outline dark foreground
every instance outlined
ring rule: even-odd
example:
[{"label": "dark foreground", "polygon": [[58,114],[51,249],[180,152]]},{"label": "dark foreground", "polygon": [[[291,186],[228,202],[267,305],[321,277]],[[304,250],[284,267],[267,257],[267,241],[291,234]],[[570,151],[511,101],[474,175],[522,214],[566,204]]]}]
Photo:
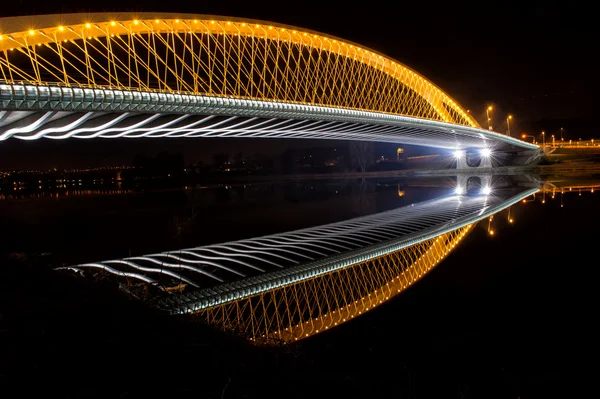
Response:
[{"label": "dark foreground", "polygon": [[257,348],[201,325],[186,317],[167,317],[123,296],[112,283],[96,283],[45,270],[31,262],[16,260],[0,267],[0,386],[4,397],[125,398],[169,397],[178,398],[293,398],[308,397],[359,398],[501,398],[598,397],[598,341],[597,238],[600,231],[595,194],[588,193],[562,209],[555,202],[526,204],[514,210],[515,226],[499,222],[493,239],[480,224],[458,249],[434,271],[411,290],[358,319],[296,345],[278,348]]}]

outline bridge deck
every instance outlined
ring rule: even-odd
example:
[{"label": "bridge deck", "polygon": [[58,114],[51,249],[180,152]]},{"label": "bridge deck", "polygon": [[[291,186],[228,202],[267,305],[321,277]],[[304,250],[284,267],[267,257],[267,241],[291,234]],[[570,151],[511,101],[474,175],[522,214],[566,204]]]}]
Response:
[{"label": "bridge deck", "polygon": [[0,84],[0,141],[13,137],[24,140],[33,140],[42,138],[59,139],[77,138],[86,139],[97,138],[184,137],[271,138],[362,140],[401,143],[451,149],[471,147],[491,147],[518,150],[538,149],[538,146],[504,135],[477,128],[438,121],[377,112],[277,101],[250,100],[241,98],[105,89],[96,89],[8,84]]}]

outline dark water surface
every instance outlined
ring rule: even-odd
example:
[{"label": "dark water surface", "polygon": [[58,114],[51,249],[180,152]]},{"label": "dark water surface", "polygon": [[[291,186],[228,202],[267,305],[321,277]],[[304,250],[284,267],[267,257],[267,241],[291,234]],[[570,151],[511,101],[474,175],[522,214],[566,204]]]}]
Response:
[{"label": "dark water surface", "polygon": [[206,187],[202,186],[151,190],[117,189],[113,187],[56,191],[6,196],[0,199],[0,235],[3,239],[0,245],[0,252],[38,256],[42,254],[53,264],[71,264],[123,257],[260,236],[336,222],[400,207],[453,193],[453,180],[449,178],[436,178],[417,181],[405,179],[353,180],[317,180],[281,183],[226,184]]},{"label": "dark water surface", "polygon": [[[257,348],[184,318],[164,317],[140,303],[126,299],[109,283],[94,283],[46,270],[41,265],[60,265],[122,257],[281,232],[384,211],[453,192],[452,179],[384,179],[364,181],[320,180],[274,184],[230,185],[221,187],[141,192],[123,190],[105,194],[90,191],[0,198],[0,305],[0,387],[19,390],[17,397],[30,397],[35,393],[51,397],[181,397],[200,398],[325,397],[366,398],[500,398],[597,397],[598,311],[597,267],[600,200],[589,188],[599,180],[585,177],[553,179],[558,190],[543,192],[496,215],[491,223],[481,221],[454,252],[413,288],[355,320],[289,347]],[[575,187],[561,194],[560,186]]]}]

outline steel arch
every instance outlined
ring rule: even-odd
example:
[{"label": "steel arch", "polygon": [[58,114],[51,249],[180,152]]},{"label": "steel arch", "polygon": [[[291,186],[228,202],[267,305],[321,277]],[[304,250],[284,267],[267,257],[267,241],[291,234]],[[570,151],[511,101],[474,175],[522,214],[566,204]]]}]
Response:
[{"label": "steel arch", "polygon": [[261,21],[203,15],[146,13],[114,15],[95,13],[4,18],[0,19],[0,80],[10,83],[135,90],[279,101],[381,112],[478,127],[477,122],[449,96],[417,72],[382,54],[348,41],[328,35],[290,26]]}]

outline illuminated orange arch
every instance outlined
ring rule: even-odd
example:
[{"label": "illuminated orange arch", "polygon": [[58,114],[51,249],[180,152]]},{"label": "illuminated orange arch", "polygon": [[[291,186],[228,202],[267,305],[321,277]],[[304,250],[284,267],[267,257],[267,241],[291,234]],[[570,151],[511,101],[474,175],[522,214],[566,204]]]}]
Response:
[{"label": "illuminated orange arch", "polygon": [[23,82],[41,85],[49,84],[70,86],[107,87],[131,90],[160,91],[281,101],[381,112],[449,122],[469,126],[480,127],[474,118],[449,96],[417,72],[382,54],[348,41],[324,34],[290,26],[261,21],[213,16],[181,14],[151,14],[147,13],[114,15],[96,13],[0,18],[0,80],[8,83]]}]

